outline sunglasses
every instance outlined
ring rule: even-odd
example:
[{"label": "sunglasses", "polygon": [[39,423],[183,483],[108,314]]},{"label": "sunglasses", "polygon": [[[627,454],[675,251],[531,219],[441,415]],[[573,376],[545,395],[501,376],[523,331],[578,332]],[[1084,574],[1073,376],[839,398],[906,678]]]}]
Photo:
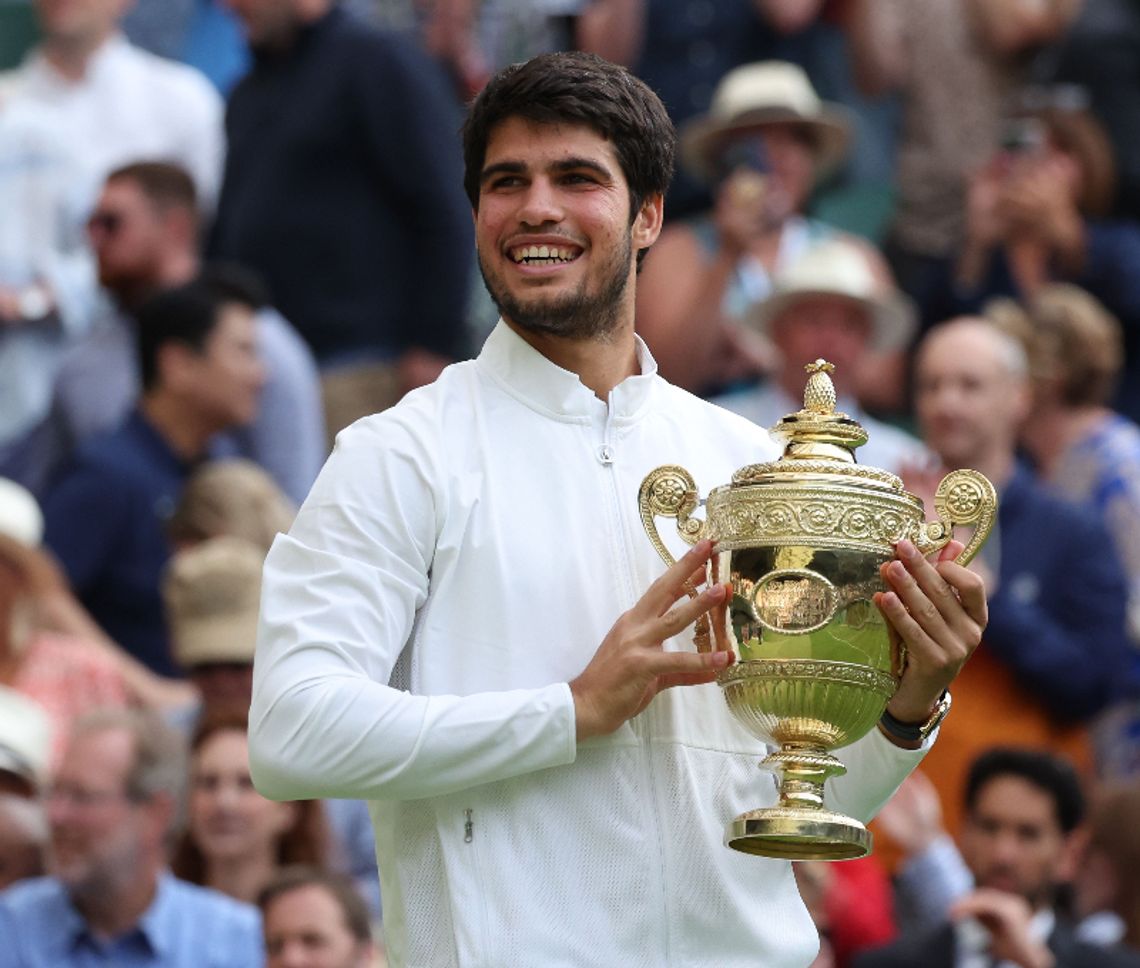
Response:
[{"label": "sunglasses", "polygon": [[120,213],[110,212],[95,212],[88,218],[87,225],[88,231],[92,233],[100,233],[110,235],[116,234],[123,224],[123,217]]}]

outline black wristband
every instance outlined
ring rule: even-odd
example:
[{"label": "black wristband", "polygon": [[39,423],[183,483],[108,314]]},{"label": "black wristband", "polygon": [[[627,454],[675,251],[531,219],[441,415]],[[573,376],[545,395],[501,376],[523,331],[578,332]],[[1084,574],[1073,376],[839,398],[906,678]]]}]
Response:
[{"label": "black wristband", "polygon": [[902,741],[909,742],[919,742],[922,738],[922,727],[925,723],[915,724],[909,724],[901,722],[884,709],[879,722],[883,730],[892,736]]}]

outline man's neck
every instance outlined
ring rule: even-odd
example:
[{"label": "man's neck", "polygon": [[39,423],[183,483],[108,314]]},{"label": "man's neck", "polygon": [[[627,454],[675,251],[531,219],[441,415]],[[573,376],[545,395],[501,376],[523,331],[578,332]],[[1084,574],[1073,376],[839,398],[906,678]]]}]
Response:
[{"label": "man's neck", "polygon": [[147,420],[177,455],[185,461],[194,461],[205,455],[209,441],[220,429],[212,423],[202,421],[179,400],[160,389],[144,394],[138,406]]},{"label": "man's neck", "polygon": [[71,893],[72,902],[83,918],[90,932],[100,940],[110,940],[120,937],[135,926],[153,903],[157,892],[158,874],[158,864],[149,864],[143,873],[134,872],[120,884],[109,885],[102,883],[89,889],[80,889]]},{"label": "man's neck", "polygon": [[522,328],[508,320],[504,320],[516,334],[554,364],[578,375],[580,381],[600,399],[607,402],[611,390],[628,377],[640,373],[632,316],[627,323],[620,325],[604,336],[590,339],[574,339],[537,333]]},{"label": "man's neck", "polygon": [[101,33],[83,37],[67,38],[60,37],[44,39],[41,50],[48,63],[65,79],[72,82],[82,81],[86,75],[88,67],[94,55],[109,39],[114,33],[113,29]]}]

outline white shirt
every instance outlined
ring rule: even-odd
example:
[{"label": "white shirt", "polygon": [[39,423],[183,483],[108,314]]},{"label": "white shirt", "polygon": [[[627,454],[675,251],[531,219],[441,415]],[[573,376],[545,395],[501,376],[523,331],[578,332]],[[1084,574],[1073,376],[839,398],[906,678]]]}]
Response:
[{"label": "white shirt", "polygon": [[130,44],[123,36],[115,34],[91,57],[84,77],[77,81],[63,77],[36,48],[17,69],[0,75],[0,96],[32,104],[68,141],[73,153],[87,164],[92,190],[97,192],[105,176],[115,168],[137,161],[164,161],[178,163],[193,176],[205,208],[210,209],[217,197],[224,151],[223,100],[207,79],[194,68],[158,57]]},{"label": "white shirt", "polygon": [[[477,360],[450,366],[436,383],[344,431],[288,536],[279,536],[266,561],[251,720],[250,763],[259,789],[276,798],[340,796],[371,799],[391,964],[438,968],[701,966],[803,968],[815,957],[817,936],[786,862],[743,855],[722,846],[724,827],[736,814],[775,802],[774,779],[756,769],[765,748],[732,720],[716,685],[669,690],[611,735],[577,744],[570,680],[582,672],[613,623],[665,569],[639,523],[637,495],[643,476],[660,464],[678,462],[693,471],[704,495],[745,463],[776,456],[766,432],[663,382],[643,344],[639,345],[641,374],[624,380],[604,402],[499,322]],[[842,755],[852,770],[828,786],[833,807],[866,819],[923,756],[896,748],[874,731]],[[666,643],[669,649],[692,649],[689,633]]]}]

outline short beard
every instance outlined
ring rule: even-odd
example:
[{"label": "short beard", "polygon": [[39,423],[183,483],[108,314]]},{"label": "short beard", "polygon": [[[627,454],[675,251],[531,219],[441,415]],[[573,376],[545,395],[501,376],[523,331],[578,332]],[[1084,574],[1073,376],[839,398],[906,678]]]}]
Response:
[{"label": "short beard", "polygon": [[515,299],[504,286],[499,286],[484,264],[480,253],[478,263],[485,285],[501,315],[522,329],[532,333],[575,340],[605,339],[612,334],[620,321],[623,298],[629,283],[629,269],[632,257],[632,243],[628,237],[625,245],[604,269],[601,290],[594,294],[587,293],[585,280],[577,290],[554,302],[536,300],[528,304]]}]

